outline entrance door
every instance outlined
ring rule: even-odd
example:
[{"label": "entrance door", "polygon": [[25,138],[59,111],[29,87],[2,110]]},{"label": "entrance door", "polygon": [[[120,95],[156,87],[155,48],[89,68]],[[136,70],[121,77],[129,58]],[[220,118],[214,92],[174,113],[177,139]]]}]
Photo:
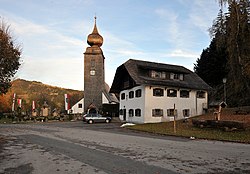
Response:
[{"label": "entrance door", "polygon": [[123,121],[126,121],[126,109],[123,109]]}]

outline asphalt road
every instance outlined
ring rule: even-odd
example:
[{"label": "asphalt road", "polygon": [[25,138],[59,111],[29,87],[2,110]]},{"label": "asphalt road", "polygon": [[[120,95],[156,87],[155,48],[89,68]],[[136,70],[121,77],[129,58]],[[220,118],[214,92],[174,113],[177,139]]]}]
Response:
[{"label": "asphalt road", "polygon": [[33,173],[37,174],[62,173],[94,173],[103,174],[108,173],[113,174],[151,174],[165,174],[187,173],[200,174],[204,173],[215,174],[219,173],[226,174],[250,174],[250,145],[224,142],[200,140],[193,140],[169,136],[162,136],[128,130],[120,127],[120,123],[100,124],[93,124],[91,125],[80,122],[55,122],[53,123],[23,124],[10,124],[0,125],[0,135],[6,137],[7,141],[3,146],[3,151],[0,150],[0,174],[5,173]]}]

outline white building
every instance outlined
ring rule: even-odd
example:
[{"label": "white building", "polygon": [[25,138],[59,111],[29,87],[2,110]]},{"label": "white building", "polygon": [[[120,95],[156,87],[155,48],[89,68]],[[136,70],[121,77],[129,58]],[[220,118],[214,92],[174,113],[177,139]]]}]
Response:
[{"label": "white building", "polygon": [[71,107],[70,113],[75,114],[82,114],[84,111],[84,98],[81,99],[81,100],[76,103],[76,104]]},{"label": "white building", "polygon": [[119,93],[120,99],[120,103],[119,107],[120,111],[119,116],[121,120],[137,123],[148,123],[169,121],[173,120],[175,115],[177,120],[202,114],[207,107],[209,85],[208,85],[195,73],[181,66],[149,62],[130,59],[126,62],[117,68],[116,72],[110,92],[115,93]]},{"label": "white building", "polygon": [[[119,103],[118,99],[117,98],[114,93],[109,93],[110,88],[106,82],[105,85],[105,89],[102,93],[102,104],[105,105],[103,104],[110,105],[115,105]],[[72,106],[70,112],[72,114],[81,114],[85,112],[84,107],[84,98],[82,98],[82,99]]]}]

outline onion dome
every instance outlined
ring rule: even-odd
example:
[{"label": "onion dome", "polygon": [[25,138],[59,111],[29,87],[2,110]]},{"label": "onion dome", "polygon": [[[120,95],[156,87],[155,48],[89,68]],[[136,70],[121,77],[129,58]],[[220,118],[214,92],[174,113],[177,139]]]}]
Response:
[{"label": "onion dome", "polygon": [[101,47],[103,43],[103,38],[98,32],[96,25],[96,18],[95,16],[95,21],[94,28],[92,33],[88,35],[87,42],[91,47],[94,46],[96,46]]}]

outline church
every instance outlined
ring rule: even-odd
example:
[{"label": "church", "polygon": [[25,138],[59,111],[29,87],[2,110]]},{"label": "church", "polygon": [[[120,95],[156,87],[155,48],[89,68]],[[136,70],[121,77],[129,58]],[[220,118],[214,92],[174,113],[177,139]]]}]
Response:
[{"label": "church", "polygon": [[119,104],[117,97],[113,93],[109,93],[110,88],[105,81],[105,58],[101,47],[103,43],[103,37],[99,34],[96,23],[96,16],[94,26],[92,33],[87,36],[87,42],[89,46],[84,53],[84,98],[82,99],[72,107],[72,113],[93,113],[97,112],[103,114],[108,114],[112,116],[116,116],[118,110]]},{"label": "church", "polygon": [[119,102],[117,98],[114,94],[110,93],[109,92],[109,88],[107,84],[105,82],[105,58],[102,50],[101,47],[103,43],[103,37],[99,34],[96,23],[96,16],[95,18],[94,28],[92,32],[92,33],[88,35],[87,40],[89,47],[87,47],[85,52],[84,55],[84,111],[87,112],[101,112],[105,111],[104,104],[118,104]]}]

